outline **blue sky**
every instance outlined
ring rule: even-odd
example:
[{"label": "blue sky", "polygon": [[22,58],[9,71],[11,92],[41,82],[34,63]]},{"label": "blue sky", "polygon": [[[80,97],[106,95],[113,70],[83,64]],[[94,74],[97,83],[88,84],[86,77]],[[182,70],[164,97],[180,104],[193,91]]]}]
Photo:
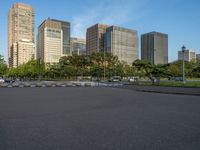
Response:
[{"label": "blue sky", "polygon": [[21,2],[29,4],[34,6],[35,12],[35,35],[37,32],[37,28],[41,23],[45,19],[49,17],[51,18],[65,20],[71,22],[72,30],[72,36],[85,37],[86,28],[96,23],[112,24],[121,26],[133,29],[138,31],[139,36],[144,33],[155,31],[166,33],[169,35],[169,61],[177,60],[177,52],[183,44],[190,49],[194,49],[196,53],[200,53],[200,0],[131,0],[98,0],[100,1],[92,0],[24,0],[19,1],[15,0],[0,0],[0,54],[4,55],[7,61],[7,14],[9,9],[13,3],[17,2]]}]

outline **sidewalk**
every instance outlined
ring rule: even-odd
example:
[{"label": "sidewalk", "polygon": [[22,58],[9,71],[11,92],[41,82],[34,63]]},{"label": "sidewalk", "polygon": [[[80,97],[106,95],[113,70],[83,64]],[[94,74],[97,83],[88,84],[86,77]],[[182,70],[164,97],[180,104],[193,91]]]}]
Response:
[{"label": "sidewalk", "polygon": [[142,92],[148,92],[157,93],[172,94],[190,95],[196,96],[200,96],[200,88],[194,88],[178,87],[172,87],[156,86],[146,86],[130,85],[126,85],[124,86],[123,87],[123,88],[128,89],[130,89]]}]

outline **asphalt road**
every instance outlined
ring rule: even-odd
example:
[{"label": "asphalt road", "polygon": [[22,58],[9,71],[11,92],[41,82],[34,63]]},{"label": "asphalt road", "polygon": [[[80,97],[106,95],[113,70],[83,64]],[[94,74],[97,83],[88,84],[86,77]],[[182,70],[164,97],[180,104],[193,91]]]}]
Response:
[{"label": "asphalt road", "polygon": [[126,89],[112,88],[86,88],[71,87],[67,88],[22,88],[0,89],[0,150],[200,150],[200,97],[196,96],[173,95],[167,94],[144,93]]},{"label": "asphalt road", "polygon": [[147,92],[159,93],[170,94],[174,94],[187,95],[200,96],[200,88],[195,88],[179,87],[175,87],[159,86],[143,86],[139,85],[141,86],[135,85],[126,85],[124,86],[123,87],[123,88],[133,90]]}]

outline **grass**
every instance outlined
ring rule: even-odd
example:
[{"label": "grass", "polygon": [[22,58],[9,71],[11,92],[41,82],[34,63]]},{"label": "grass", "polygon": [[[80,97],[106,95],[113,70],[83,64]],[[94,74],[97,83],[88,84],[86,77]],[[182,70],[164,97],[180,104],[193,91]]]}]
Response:
[{"label": "grass", "polygon": [[186,81],[185,85],[183,82],[169,81],[171,82],[162,82],[161,81],[160,86],[166,86],[181,87],[199,87],[200,89],[200,81],[195,81],[197,82],[191,81]]},{"label": "grass", "polygon": [[155,84],[150,83],[152,82],[142,82],[138,83],[141,85],[152,86],[160,86],[175,87],[189,87],[200,88],[200,81],[186,81],[185,85],[183,82],[175,81],[161,81],[159,84],[155,83]]}]

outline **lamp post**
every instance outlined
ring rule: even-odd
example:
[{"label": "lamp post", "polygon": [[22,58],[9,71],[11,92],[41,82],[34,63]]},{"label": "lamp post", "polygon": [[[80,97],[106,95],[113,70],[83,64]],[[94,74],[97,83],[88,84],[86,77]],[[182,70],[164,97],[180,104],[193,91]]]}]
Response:
[{"label": "lamp post", "polygon": [[182,70],[183,80],[184,85],[185,83],[185,55],[186,47],[184,46],[182,46],[182,56],[183,60],[182,58],[183,62]]},{"label": "lamp post", "polygon": [[39,82],[41,79],[41,59],[39,57],[38,61],[39,71]]},{"label": "lamp post", "polygon": [[79,57],[80,53],[80,48],[78,48],[77,54]]},{"label": "lamp post", "polygon": [[104,80],[105,82],[106,73],[105,60],[105,47],[104,49]]}]

